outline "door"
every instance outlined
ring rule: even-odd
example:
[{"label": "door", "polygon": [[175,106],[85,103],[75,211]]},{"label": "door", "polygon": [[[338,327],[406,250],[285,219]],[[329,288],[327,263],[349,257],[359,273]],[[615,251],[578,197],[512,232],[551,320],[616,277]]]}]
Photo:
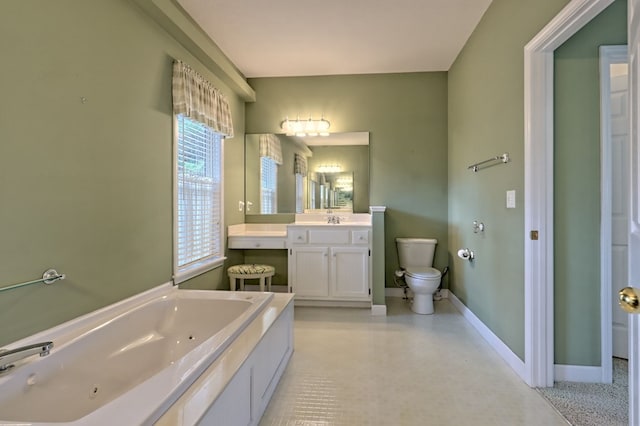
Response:
[{"label": "door", "polygon": [[[612,162],[611,173],[611,256],[611,289],[616,293],[619,289],[628,285],[628,264],[629,206],[628,202],[629,192],[629,177],[628,154],[629,150],[628,65],[624,63],[609,64],[610,86],[609,102],[610,110],[610,125],[611,157]],[[628,355],[628,326],[627,313],[614,307],[618,303],[615,293],[613,300],[614,306],[612,313],[612,356],[626,359]]]},{"label": "door", "polygon": [[369,299],[368,248],[341,247],[339,248],[331,248],[331,292],[332,296],[343,298],[350,298]]},{"label": "door", "polygon": [[[640,119],[638,105],[639,98],[640,62],[640,0],[628,0],[628,33],[629,67],[630,121],[631,169],[630,197],[629,260],[629,283],[634,286],[640,286],[640,184],[638,180],[640,176],[640,147],[638,129]],[[640,331],[640,314],[629,315],[629,421],[631,425],[640,425],[640,361],[639,357]]]},{"label": "door", "polygon": [[329,270],[328,261],[328,247],[298,247],[292,249],[290,257],[291,272],[290,279],[292,282],[292,291],[296,293],[296,297],[304,298],[305,296],[320,297],[327,297],[329,288],[328,283]]}]

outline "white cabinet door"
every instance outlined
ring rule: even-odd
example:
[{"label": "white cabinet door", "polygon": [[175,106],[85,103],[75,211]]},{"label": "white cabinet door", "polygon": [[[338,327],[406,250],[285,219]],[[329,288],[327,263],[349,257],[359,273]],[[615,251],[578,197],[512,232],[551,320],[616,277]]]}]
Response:
[{"label": "white cabinet door", "polygon": [[328,247],[296,247],[291,250],[290,258],[292,290],[299,297],[311,296],[312,297],[325,297],[329,295],[328,280]]},{"label": "white cabinet door", "polygon": [[369,252],[368,248],[354,247],[335,247],[330,249],[331,257],[331,295],[335,297],[345,297],[352,298],[356,297],[369,298]]}]

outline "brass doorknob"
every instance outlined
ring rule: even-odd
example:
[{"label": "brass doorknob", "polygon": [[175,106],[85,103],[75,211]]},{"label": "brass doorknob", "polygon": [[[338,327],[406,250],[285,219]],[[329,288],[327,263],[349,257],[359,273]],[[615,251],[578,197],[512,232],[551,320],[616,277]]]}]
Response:
[{"label": "brass doorknob", "polygon": [[640,313],[640,299],[638,293],[636,289],[632,287],[626,287],[619,291],[618,296],[619,300],[619,304],[622,310],[626,311],[628,313]]}]

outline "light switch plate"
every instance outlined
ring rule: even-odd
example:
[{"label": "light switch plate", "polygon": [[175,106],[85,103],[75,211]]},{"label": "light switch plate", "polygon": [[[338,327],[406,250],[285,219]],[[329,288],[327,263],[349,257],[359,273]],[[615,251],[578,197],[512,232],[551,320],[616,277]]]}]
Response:
[{"label": "light switch plate", "polygon": [[506,207],[509,208],[516,208],[516,191],[514,190],[509,190],[507,191],[506,192]]}]

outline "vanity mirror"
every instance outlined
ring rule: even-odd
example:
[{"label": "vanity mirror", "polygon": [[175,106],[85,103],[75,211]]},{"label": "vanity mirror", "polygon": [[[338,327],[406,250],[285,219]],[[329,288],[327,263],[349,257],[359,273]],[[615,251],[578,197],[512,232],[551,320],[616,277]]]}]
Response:
[{"label": "vanity mirror", "polygon": [[356,213],[366,213],[369,209],[369,132],[349,132],[347,133],[336,133],[323,137],[298,137],[281,134],[247,134],[245,138],[245,208],[248,215],[286,213],[301,213],[316,210],[338,209],[352,211]]}]

